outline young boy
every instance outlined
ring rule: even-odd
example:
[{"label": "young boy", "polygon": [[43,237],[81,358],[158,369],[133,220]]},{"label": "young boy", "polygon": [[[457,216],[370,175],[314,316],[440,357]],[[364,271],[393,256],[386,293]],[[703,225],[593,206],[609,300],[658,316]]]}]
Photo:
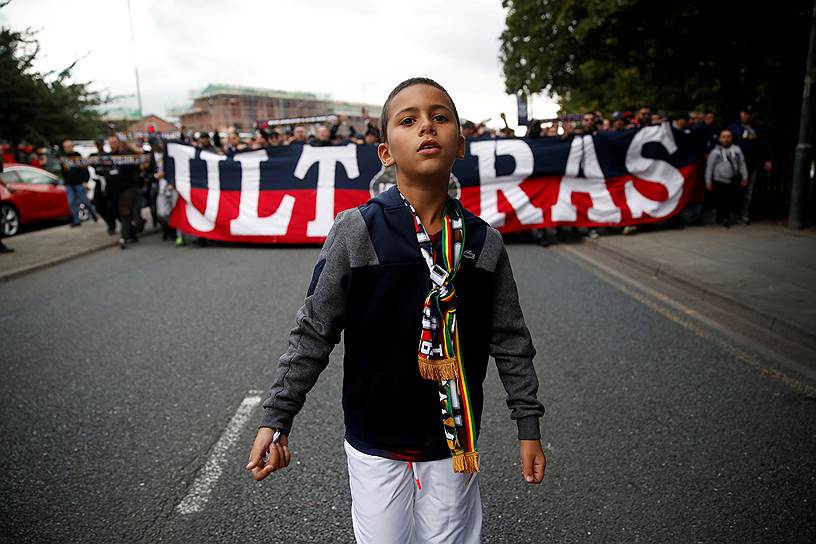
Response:
[{"label": "young boy", "polygon": [[748,173],[744,156],[740,148],[732,144],[733,136],[729,129],[725,129],[720,132],[717,146],[709,153],[705,173],[705,182],[707,191],[713,192],[716,214],[716,222],[730,228],[731,203],[738,178],[741,187],[745,188],[748,184]]},{"label": "young boy", "polygon": [[532,361],[535,351],[520,308],[516,286],[500,234],[447,194],[453,162],[464,157],[465,145],[453,100],[437,82],[417,77],[397,85],[384,104],[381,123],[383,141],[377,149],[383,165],[396,167],[397,185],[361,206],[339,214],[318,258],[307,294],[279,367],[247,465],[257,481],[288,465],[292,457],[287,442],[292,423],[345,328],[343,403],[347,460],[352,499],[352,522],[358,543],[479,542],[482,521],[477,444],[483,401],[482,385],[490,355],[495,359],[512,417],[517,423],[523,475],[528,483],[541,483],[546,463],[540,442],[539,419],[545,410],[536,397],[538,382]]}]

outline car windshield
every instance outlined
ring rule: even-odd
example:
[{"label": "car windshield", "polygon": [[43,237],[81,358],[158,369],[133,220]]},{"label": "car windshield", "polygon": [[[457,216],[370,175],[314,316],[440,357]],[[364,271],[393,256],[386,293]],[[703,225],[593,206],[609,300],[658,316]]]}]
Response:
[{"label": "car windshield", "polygon": [[48,175],[48,174],[31,169],[21,169],[16,171],[23,183],[40,184],[47,184],[55,182],[56,180]]},{"label": "car windshield", "polygon": [[10,171],[0,173],[0,181],[7,183],[19,183],[20,180],[16,172]]}]

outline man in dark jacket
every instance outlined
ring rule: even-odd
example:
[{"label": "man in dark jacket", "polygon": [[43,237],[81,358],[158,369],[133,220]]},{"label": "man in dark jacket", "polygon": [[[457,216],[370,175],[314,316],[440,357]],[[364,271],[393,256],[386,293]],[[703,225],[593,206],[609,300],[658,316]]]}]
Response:
[{"label": "man in dark jacket", "polygon": [[762,169],[767,172],[772,171],[772,163],[770,159],[770,148],[767,135],[763,127],[753,119],[751,107],[749,106],[740,111],[740,120],[728,127],[734,138],[734,143],[741,149],[746,161],[746,165],[748,169],[748,183],[743,189],[737,209],[740,213],[740,221],[746,224],[750,223],[750,209],[753,191],[756,181],[758,171]]},{"label": "man in dark jacket", "polygon": [[132,147],[113,134],[108,140],[109,146],[111,150],[110,155],[112,163],[107,172],[106,178],[108,194],[115,203],[121,225],[121,233],[119,242],[121,249],[126,249],[130,244],[138,242],[137,231],[133,222],[134,208],[142,182],[140,162],[140,157],[143,153],[141,149]]},{"label": "man in dark jacket", "polygon": [[94,195],[92,201],[97,211],[105,221],[107,225],[107,231],[109,235],[115,235],[116,229],[117,207],[108,192],[107,186],[107,182],[105,177],[110,167],[109,153],[104,150],[105,140],[102,138],[96,138],[95,143],[97,151],[90,154],[88,158],[94,158],[98,161],[93,164],[93,177],[95,181]]},{"label": "man in dark jacket", "polygon": [[80,204],[85,205],[88,210],[92,215],[94,222],[98,221],[98,215],[94,207],[88,199],[86,194],[89,177],[88,165],[80,162],[82,158],[80,154],[75,151],[72,140],[65,138],[62,143],[63,155],[62,168],[62,172],[72,217],[72,227],[78,227],[82,225],[79,215],[79,210]]}]

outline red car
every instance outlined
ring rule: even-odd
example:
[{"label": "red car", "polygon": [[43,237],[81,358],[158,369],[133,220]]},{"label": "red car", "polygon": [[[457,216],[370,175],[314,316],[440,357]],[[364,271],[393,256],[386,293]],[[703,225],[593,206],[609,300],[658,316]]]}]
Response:
[{"label": "red car", "polygon": [[0,174],[0,213],[4,220],[2,226],[5,236],[14,236],[19,230],[21,225],[37,221],[70,218],[71,214],[66,191],[60,178],[41,168],[19,163],[3,163],[3,170]]}]

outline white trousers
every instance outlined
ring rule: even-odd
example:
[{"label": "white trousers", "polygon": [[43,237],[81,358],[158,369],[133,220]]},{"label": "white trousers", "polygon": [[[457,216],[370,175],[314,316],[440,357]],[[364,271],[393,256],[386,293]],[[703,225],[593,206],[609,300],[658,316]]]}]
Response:
[{"label": "white trousers", "polygon": [[477,474],[454,473],[450,459],[410,463],[373,456],[360,452],[345,442],[352,499],[352,520],[357,544],[419,544],[434,543],[457,544],[474,544],[479,542],[482,524],[482,508]]}]

